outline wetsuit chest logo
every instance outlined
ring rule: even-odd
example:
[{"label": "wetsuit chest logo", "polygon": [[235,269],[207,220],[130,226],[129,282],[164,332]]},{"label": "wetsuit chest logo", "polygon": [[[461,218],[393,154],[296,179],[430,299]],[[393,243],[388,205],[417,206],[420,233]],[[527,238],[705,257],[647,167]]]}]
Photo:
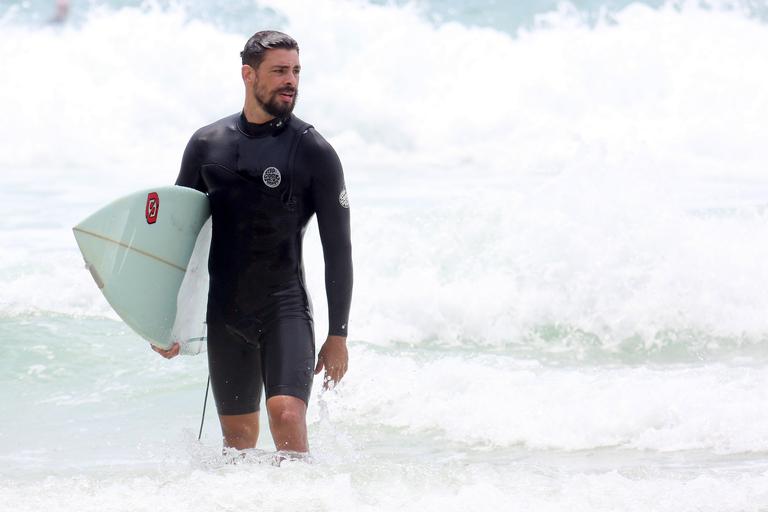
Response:
[{"label": "wetsuit chest logo", "polygon": [[279,170],[275,167],[267,167],[262,174],[262,178],[265,185],[271,188],[275,188],[279,186],[281,182],[281,174]]}]

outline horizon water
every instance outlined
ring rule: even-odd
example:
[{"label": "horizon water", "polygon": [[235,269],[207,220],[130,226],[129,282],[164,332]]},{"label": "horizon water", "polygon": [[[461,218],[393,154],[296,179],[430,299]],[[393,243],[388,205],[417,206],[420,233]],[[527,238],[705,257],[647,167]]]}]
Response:
[{"label": "horizon water", "polygon": [[[67,24],[49,25],[53,2],[32,0],[0,4],[0,99],[4,121],[0,126],[0,283],[0,511],[401,510],[768,511],[768,149],[765,122],[768,117],[768,5],[765,1],[664,1],[586,0],[575,2],[288,0],[205,2],[74,1]],[[333,144],[344,165],[352,215],[355,286],[350,323],[350,371],[338,387],[325,393],[317,376],[308,412],[311,462],[289,461],[274,466],[274,450],[265,420],[257,448],[235,465],[223,453],[213,404],[209,403],[201,441],[196,440],[207,376],[205,355],[163,360],[115,316],[85,270],[70,228],[98,207],[137,189],[173,183],[185,144],[195,129],[242,108],[238,53],[249,34],[264,28],[284,29],[301,44],[302,78],[296,115],[310,122]],[[318,348],[327,329],[322,253],[314,220],[305,237],[305,266],[314,304]]]}]

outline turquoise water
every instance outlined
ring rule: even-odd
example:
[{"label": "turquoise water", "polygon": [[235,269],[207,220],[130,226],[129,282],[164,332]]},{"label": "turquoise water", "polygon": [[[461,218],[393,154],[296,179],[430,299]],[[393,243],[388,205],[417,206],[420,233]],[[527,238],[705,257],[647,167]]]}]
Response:
[{"label": "turquoise water", "polygon": [[[163,3],[73,1],[69,23],[49,27],[51,3],[31,0],[0,5],[0,95],[4,120],[0,125],[0,282],[0,502],[3,510],[509,510],[765,510],[768,506],[768,242],[768,178],[764,126],[768,113],[764,48],[768,46],[765,2],[577,2],[373,2],[337,0]],[[93,210],[126,192],[174,181],[184,145],[196,128],[241,108],[237,53],[248,35],[267,25],[293,33],[302,46],[302,96],[297,111],[331,141],[344,163],[352,210],[356,280],[350,334],[351,371],[336,391],[321,393],[318,380],[308,409],[312,463],[291,462],[275,467],[269,434],[264,430],[256,450],[237,465],[223,455],[215,414],[209,407],[201,441],[197,437],[207,374],[205,356],[163,360],[117,319],[94,285],[75,246],[70,228]],[[306,238],[306,264],[319,333],[326,331],[322,251],[313,225]]]}]

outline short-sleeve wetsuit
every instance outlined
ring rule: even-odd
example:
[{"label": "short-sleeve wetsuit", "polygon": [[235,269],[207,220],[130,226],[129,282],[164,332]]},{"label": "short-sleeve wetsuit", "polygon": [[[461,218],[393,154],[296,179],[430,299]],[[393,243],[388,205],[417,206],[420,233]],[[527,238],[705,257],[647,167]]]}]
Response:
[{"label": "short-sleeve wetsuit", "polygon": [[308,124],[293,116],[275,119],[263,125],[251,124],[240,112],[197,130],[187,145],[176,184],[193,188],[208,194],[212,213],[212,237],[209,261],[210,287],[207,313],[209,370],[218,412],[223,415],[245,414],[258,410],[263,382],[268,398],[275,395],[292,395],[307,401],[311,390],[314,365],[314,339],[311,302],[305,284],[302,257],[302,240],[308,221],[316,212],[325,261],[325,282],[329,314],[329,335],[346,336],[352,289],[352,272],[349,207],[341,164],[331,145]]}]

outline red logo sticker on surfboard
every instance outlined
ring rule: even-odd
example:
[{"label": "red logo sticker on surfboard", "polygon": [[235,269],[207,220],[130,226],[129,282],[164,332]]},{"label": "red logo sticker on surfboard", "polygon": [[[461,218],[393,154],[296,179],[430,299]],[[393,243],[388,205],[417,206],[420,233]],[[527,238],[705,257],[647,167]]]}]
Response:
[{"label": "red logo sticker on surfboard", "polygon": [[148,194],[145,212],[146,219],[148,224],[154,224],[157,220],[159,209],[159,195],[155,192],[151,192]]}]

